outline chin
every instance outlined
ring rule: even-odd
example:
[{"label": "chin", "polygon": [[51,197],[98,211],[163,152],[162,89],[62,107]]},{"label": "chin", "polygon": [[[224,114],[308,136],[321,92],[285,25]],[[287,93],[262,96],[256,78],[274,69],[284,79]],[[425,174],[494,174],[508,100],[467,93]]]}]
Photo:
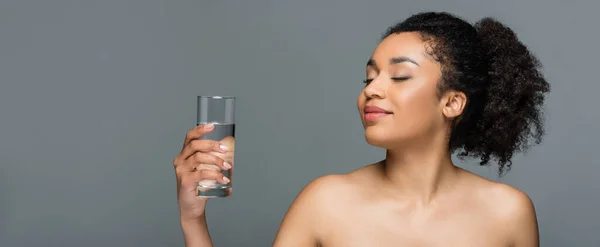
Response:
[{"label": "chin", "polygon": [[365,129],[365,139],[368,144],[378,147],[387,149],[393,146],[394,143],[398,143],[399,142],[398,138],[395,138],[389,134],[389,132],[382,128],[378,128],[375,126],[370,126]]}]

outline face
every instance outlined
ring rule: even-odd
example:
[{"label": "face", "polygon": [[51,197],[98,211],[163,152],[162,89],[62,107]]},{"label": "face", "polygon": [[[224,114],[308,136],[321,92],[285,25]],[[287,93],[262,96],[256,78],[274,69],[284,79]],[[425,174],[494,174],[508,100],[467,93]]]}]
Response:
[{"label": "face", "polygon": [[357,104],[365,131],[366,140],[370,144],[388,149],[422,139],[439,131],[446,126],[446,109],[451,102],[443,101],[449,97],[438,97],[438,84],[441,78],[441,66],[427,54],[425,44],[417,33],[409,33],[393,34],[384,39],[375,49],[366,67],[366,74],[365,87],[359,96]]}]

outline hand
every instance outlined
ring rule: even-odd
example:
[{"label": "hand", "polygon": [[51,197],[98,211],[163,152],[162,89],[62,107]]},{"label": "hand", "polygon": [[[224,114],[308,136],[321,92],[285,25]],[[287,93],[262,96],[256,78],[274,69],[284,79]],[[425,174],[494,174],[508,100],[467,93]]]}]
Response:
[{"label": "hand", "polygon": [[226,184],[230,182],[230,179],[225,177],[220,171],[223,170],[228,170],[232,168],[232,162],[225,162],[233,151],[233,140],[226,138],[220,141],[210,140],[199,140],[198,138],[214,130],[214,125],[210,124],[197,126],[189,131],[186,136],[183,147],[179,155],[175,158],[173,162],[176,173],[177,183],[178,202],[179,206],[181,219],[193,221],[204,216],[205,209],[207,198],[197,198],[196,191],[199,182],[203,180],[213,180],[219,183]]}]

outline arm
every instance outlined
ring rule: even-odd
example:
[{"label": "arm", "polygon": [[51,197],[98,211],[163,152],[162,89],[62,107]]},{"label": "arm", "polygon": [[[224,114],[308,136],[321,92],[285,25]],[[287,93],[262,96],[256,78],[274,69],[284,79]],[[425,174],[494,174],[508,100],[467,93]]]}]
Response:
[{"label": "arm", "polygon": [[184,235],[185,245],[187,247],[212,247],[213,245],[209,234],[207,225],[205,215],[197,219],[190,220],[181,218],[181,224]]}]

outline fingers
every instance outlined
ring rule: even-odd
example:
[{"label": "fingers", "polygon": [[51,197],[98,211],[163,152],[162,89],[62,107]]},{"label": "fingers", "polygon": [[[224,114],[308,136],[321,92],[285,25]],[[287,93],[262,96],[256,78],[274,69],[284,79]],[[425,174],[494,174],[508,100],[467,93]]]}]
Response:
[{"label": "fingers", "polygon": [[181,181],[182,187],[193,188],[197,186],[199,182],[210,180],[216,181],[222,184],[228,184],[230,181],[230,179],[224,176],[221,172],[213,170],[194,170],[196,171],[186,173],[181,175]]},{"label": "fingers", "polygon": [[198,181],[207,180],[215,180],[222,184],[226,184],[230,182],[230,179],[224,176],[221,172],[212,170],[201,170],[193,173],[195,175],[191,175],[196,179],[198,179]]},{"label": "fingers", "polygon": [[180,154],[174,159],[173,163],[175,167],[177,177],[179,182],[192,186],[196,185],[201,181],[207,182],[211,180],[219,183],[226,184],[230,182],[230,179],[224,176],[220,171],[232,169],[232,165],[224,160],[229,156],[223,154],[222,157],[218,157],[219,153],[224,154],[228,152],[230,148],[216,140],[199,140],[200,137],[214,130],[214,124],[204,124],[192,128],[186,135],[184,142],[184,146]]},{"label": "fingers", "polygon": [[196,153],[199,152],[205,153],[209,152],[213,152],[226,153],[229,149],[223,145],[219,142],[214,140],[191,140],[188,145],[184,147],[181,153],[178,158],[182,160],[186,160]]},{"label": "fingers", "polygon": [[214,124],[203,124],[195,127],[188,131],[185,138],[183,146],[187,146],[191,141],[197,139],[203,135],[210,132],[214,129]]},{"label": "fingers", "polygon": [[212,154],[206,153],[197,152],[190,157],[186,160],[179,164],[176,164],[176,168],[181,166],[184,167],[186,171],[191,171],[198,168],[213,167],[218,170],[228,170],[232,168],[231,164],[222,158]]},{"label": "fingers", "polygon": [[[213,130],[215,126],[211,124],[209,125],[200,125],[194,128],[187,133],[185,141],[187,144],[173,161],[174,168],[190,172],[195,169],[201,164],[206,165],[213,166],[218,169],[223,170],[231,170],[232,164],[224,161],[223,159],[229,157],[228,155],[218,155],[220,154],[224,154],[228,152],[230,148],[229,148],[218,141],[212,140],[198,140],[199,137]],[[217,156],[223,156],[222,158]]]}]

